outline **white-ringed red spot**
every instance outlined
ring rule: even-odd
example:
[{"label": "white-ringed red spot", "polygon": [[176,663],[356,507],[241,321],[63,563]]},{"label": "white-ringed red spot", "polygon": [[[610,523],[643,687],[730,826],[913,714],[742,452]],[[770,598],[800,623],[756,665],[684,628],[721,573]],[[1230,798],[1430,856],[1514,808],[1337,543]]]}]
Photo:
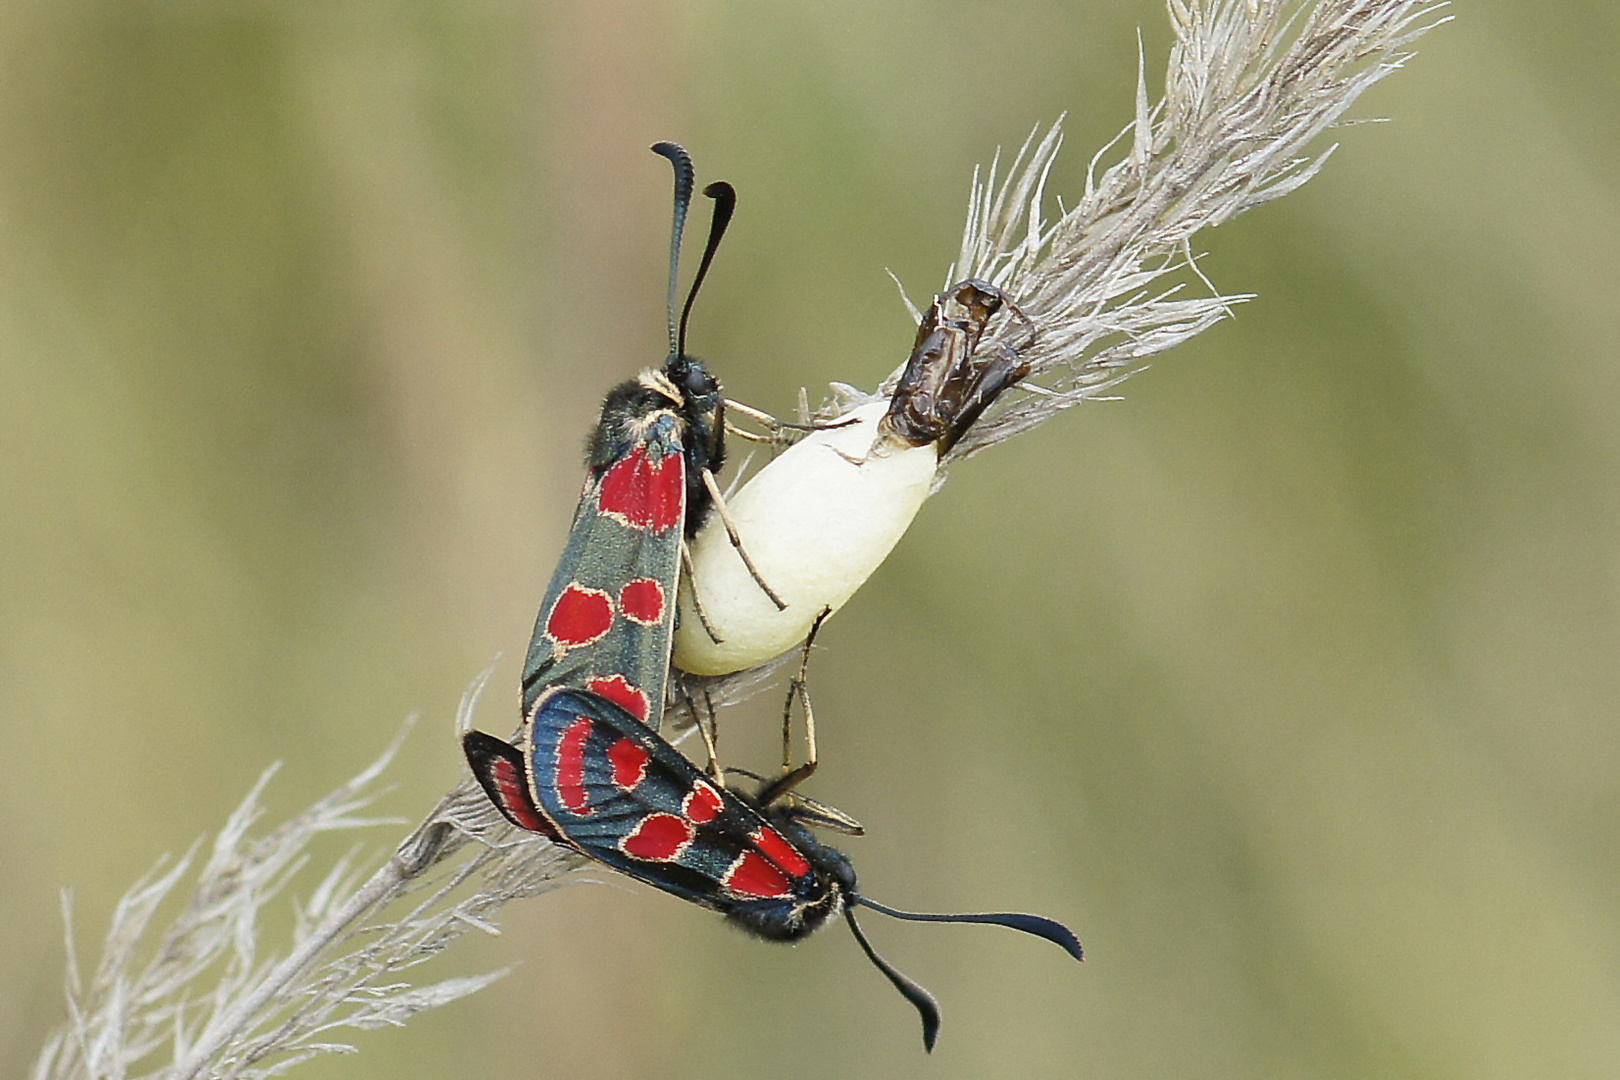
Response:
[{"label": "white-ringed red spot", "polygon": [[598,494],[598,510],[630,528],[658,534],[666,531],[680,522],[684,509],[685,478],[682,457],[678,452],[671,452],[653,462],[645,447],[639,447],[608,468],[602,476]]},{"label": "white-ringed red spot", "polygon": [[721,886],[736,896],[757,898],[785,898],[791,896],[788,878],[777,866],[755,851],[746,851],[736,859],[721,880]]},{"label": "white-ringed red spot", "polygon": [[621,589],[618,600],[620,610],[626,618],[644,626],[656,626],[662,621],[665,610],[665,591],[662,583],[655,579],[645,577],[632,580]]},{"label": "white-ringed red spot", "polygon": [[630,857],[649,862],[671,862],[677,860],[691,842],[695,831],[691,824],[679,817],[665,813],[652,813],[642,818],[633,830],[619,842],[620,850]]},{"label": "white-ringed red spot", "polygon": [[606,591],[590,588],[575,582],[569,584],[557,598],[547,619],[546,634],[557,646],[560,652],[594,643],[606,635],[611,627],[613,618],[613,599]]},{"label": "white-ringed red spot", "polygon": [[682,804],[682,813],[694,824],[701,825],[712,821],[719,813],[723,805],[722,797],[710,784],[698,780],[684,798]]},{"label": "white-ringed red spot", "polygon": [[651,754],[627,737],[622,737],[608,748],[607,755],[612,766],[612,779],[614,784],[625,791],[633,791],[645,778],[647,765]]},{"label": "white-ringed red spot", "polygon": [[632,684],[621,673],[610,676],[590,679],[587,684],[587,689],[619,705],[643,722],[647,721],[650,711],[650,703],[646,692]]},{"label": "white-ringed red spot", "polygon": [[589,813],[588,798],[584,784],[585,752],[586,744],[592,729],[592,720],[585,716],[577,716],[563,731],[558,741],[556,773],[556,790],[558,801],[575,816],[584,816]]},{"label": "white-ringed red spot", "polygon": [[796,877],[802,877],[810,872],[809,862],[775,830],[767,826],[756,831],[750,838],[761,854],[789,875]]}]

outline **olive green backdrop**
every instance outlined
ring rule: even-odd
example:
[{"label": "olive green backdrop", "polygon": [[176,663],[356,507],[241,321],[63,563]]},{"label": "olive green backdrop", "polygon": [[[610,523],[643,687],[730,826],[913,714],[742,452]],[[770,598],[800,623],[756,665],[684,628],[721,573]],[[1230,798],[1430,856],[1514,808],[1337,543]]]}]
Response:
[{"label": "olive green backdrop", "polygon": [[[791,951],[747,940],[707,913],[630,884],[583,885],[508,909],[503,938],[471,940],[436,966],[445,975],[519,963],[498,987],[299,1070],[301,1077],[619,1077],[1576,1078],[1613,1076],[1620,1058],[1620,214],[1620,11],[1611,2],[1469,2],[1355,112],[1395,122],[1350,129],[1328,169],[1301,192],[1198,239],[1215,282],[1260,299],[1124,386],[1124,402],[1088,405],[958,468],[883,570],[828,629],[814,675],[824,768],[813,790],[869,827],[849,848],[875,897],[924,909],[1027,907],[1070,921],[1088,947],[1085,966],[1003,931],[866,921],[880,949],[942,998],[946,1029],[932,1061],[921,1055],[914,1017],[838,928]],[[1138,26],[1157,84],[1169,33],[1155,3],[697,2],[10,0],[0,12],[0,1012],[0,1073],[19,1076],[62,1011],[59,888],[74,888],[81,949],[91,957],[116,897],[157,857],[216,829],[268,762],[285,761],[268,800],[283,815],[350,775],[420,709],[385,809],[415,817],[460,775],[451,714],[466,681],[504,650],[483,715],[495,731],[516,703],[517,664],[578,493],[581,445],[603,388],[662,356],[668,168],[645,147],[672,137],[742,193],[738,218],[697,314],[692,342],[740,400],[780,412],[834,378],[870,385],[903,357],[912,331],[885,268],[926,297],[954,255],[971,167],[1067,109],[1069,138],[1053,187],[1073,194],[1089,154],[1130,118]],[[738,753],[769,761],[775,695],[727,727]]]}]

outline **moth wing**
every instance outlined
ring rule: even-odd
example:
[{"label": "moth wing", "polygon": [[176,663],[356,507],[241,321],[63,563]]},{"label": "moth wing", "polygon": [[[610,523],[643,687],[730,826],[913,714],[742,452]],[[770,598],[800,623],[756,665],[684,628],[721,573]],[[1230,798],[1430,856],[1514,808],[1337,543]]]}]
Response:
[{"label": "moth wing", "polygon": [[528,716],[545,688],[560,685],[587,689],[617,702],[656,731],[661,719],[675,619],[674,591],[679,576],[686,494],[684,458],[677,419],[671,412],[654,413],[623,455],[587,482],[562,556],[539,613],[522,674],[524,715]]},{"label": "moth wing", "polygon": [[505,741],[476,730],[469,730],[463,736],[463,747],[469,766],[490,800],[508,821],[519,828],[539,833],[558,843],[568,843],[535,804],[529,782],[528,766],[522,752]]},{"label": "moth wing", "polygon": [[720,908],[735,900],[789,895],[794,879],[808,877],[811,867],[755,809],[711,781],[672,746],[610,699],[585,691],[554,687],[538,699],[531,726],[531,768],[539,806],[570,844],[622,872],[697,903]]}]

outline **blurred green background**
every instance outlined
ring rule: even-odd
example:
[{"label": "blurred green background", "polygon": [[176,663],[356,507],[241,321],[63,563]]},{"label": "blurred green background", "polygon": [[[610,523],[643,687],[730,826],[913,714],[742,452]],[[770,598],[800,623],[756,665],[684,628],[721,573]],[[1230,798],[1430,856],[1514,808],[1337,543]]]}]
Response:
[{"label": "blurred green background", "polygon": [[[1005,931],[866,921],[878,948],[942,998],[947,1024],[932,1061],[921,1055],[914,1016],[837,928],[791,951],[746,940],[709,914],[637,886],[582,886],[508,908],[503,938],[471,940],[435,967],[443,975],[520,962],[498,987],[299,1070],[299,1077],[1098,1077],[1117,1078],[1612,1077],[1620,1067],[1620,202],[1620,9],[1610,2],[1469,2],[1355,112],[1395,122],[1347,130],[1327,171],[1299,193],[1198,239],[1216,283],[1260,298],[1124,386],[1125,402],[1085,406],[958,468],[883,570],[826,631],[814,678],[824,766],[813,792],[864,820],[870,836],[848,844],[868,891],[890,903],[937,910],[1024,907],[1070,921],[1089,949],[1084,967]],[[690,2],[11,0],[0,11],[0,1042],[0,1075],[21,1075],[63,1010],[58,889],[75,889],[80,949],[91,958],[117,896],[156,858],[215,830],[269,761],[287,762],[268,799],[282,816],[354,773],[415,709],[427,718],[407,746],[385,809],[415,818],[461,774],[450,718],[466,681],[504,650],[482,717],[496,731],[515,713],[517,664],[578,494],[581,444],[604,388],[662,356],[668,168],[645,148],[670,137],[741,191],[740,213],[695,322],[693,343],[739,400],[780,412],[834,378],[870,386],[904,356],[912,331],[884,268],[925,298],[954,257],[971,167],[1068,109],[1068,142],[1053,188],[1074,198],[1088,156],[1130,118],[1138,27],[1158,84],[1169,31],[1156,3]],[[775,694],[728,729],[738,752],[769,762]]]}]

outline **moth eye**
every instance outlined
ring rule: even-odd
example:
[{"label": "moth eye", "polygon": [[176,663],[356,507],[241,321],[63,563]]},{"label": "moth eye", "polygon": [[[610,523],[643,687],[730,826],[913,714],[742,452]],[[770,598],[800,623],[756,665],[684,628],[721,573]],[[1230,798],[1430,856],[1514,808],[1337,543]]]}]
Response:
[{"label": "moth eye", "polygon": [[715,381],[706,371],[699,367],[693,366],[687,370],[682,381],[682,387],[688,394],[699,395],[709,394],[716,391],[718,387]]}]

